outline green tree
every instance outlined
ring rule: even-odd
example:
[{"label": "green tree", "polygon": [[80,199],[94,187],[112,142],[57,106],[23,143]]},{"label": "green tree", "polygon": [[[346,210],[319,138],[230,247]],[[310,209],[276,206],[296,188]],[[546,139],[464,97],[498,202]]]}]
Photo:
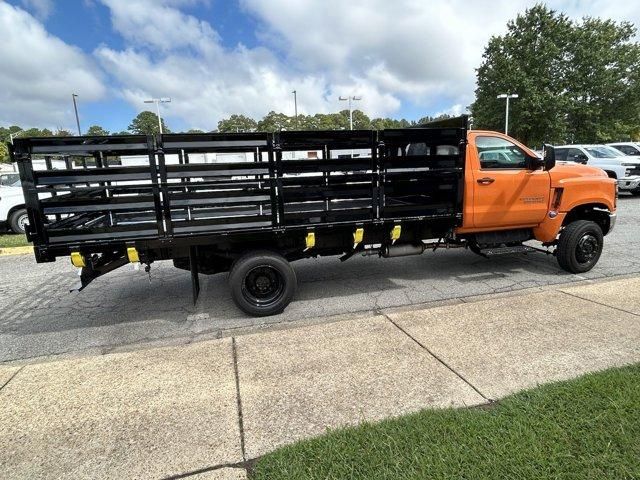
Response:
[{"label": "green tree", "polygon": [[189,133],[206,133],[202,130],[198,129],[190,129],[186,132]]},{"label": "green tree", "polygon": [[9,153],[7,145],[4,141],[0,141],[0,163],[8,163],[10,162]]},{"label": "green tree", "polygon": [[[129,131],[135,134],[139,134],[150,135],[159,133],[159,127],[158,118],[156,114],[150,111],[142,111],[132,121],[128,128]],[[164,133],[171,133],[170,129],[168,128],[163,119],[162,120],[162,128]]]},{"label": "green tree", "polygon": [[223,133],[234,132],[251,132],[256,131],[258,123],[255,120],[244,115],[233,114],[227,119],[220,120],[218,123],[218,131]]},{"label": "green tree", "polygon": [[53,135],[53,136],[58,137],[64,137],[73,136],[73,135],[70,131],[63,129],[58,129]]},{"label": "green tree", "polygon": [[640,103],[640,46],[634,41],[635,29],[629,23],[618,23],[608,20],[586,18],[579,22],[573,22],[565,15],[541,5],[536,5],[508,23],[506,35],[491,38],[485,50],[482,63],[477,72],[476,99],[472,107],[475,127],[503,131],[505,118],[505,102],[496,96],[503,93],[517,93],[520,97],[510,103],[510,134],[529,145],[538,146],[544,141],[559,142],[594,142],[630,136],[639,127]]},{"label": "green tree", "polygon": [[283,130],[294,130],[294,123],[292,118],[282,113],[276,113],[275,111],[271,111],[260,120],[257,125],[257,130],[267,132],[275,132]]},{"label": "green tree", "polygon": [[92,125],[87,129],[86,134],[88,136],[107,136],[111,133],[99,125]]},{"label": "green tree", "polygon": [[597,18],[586,18],[574,28],[569,39],[567,85],[565,96],[567,100],[567,120],[568,140],[575,143],[600,142],[630,138],[640,125],[640,44],[634,41],[636,30],[632,24],[624,22],[620,23]]}]

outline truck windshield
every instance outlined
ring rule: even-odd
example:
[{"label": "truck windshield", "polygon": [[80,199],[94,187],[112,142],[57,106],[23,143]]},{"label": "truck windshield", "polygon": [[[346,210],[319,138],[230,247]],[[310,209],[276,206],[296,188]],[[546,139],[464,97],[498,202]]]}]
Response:
[{"label": "truck windshield", "polygon": [[586,149],[589,154],[595,158],[614,158],[618,157],[623,156],[621,153],[616,151],[616,150],[609,147],[602,146],[600,147],[587,147]]}]

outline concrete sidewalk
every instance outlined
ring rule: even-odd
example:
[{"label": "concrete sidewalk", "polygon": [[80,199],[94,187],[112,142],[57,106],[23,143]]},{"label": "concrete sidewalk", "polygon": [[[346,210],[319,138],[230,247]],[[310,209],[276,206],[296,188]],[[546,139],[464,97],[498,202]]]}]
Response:
[{"label": "concrete sidewalk", "polygon": [[590,371],[640,361],[640,278],[626,279],[481,297],[417,310],[389,311],[338,319],[330,323],[200,342],[192,344],[33,364],[0,366],[0,478],[31,478],[246,478],[246,462],[288,443],[322,433],[331,428],[408,413],[428,407],[457,407],[477,405],[541,383],[570,378]]}]

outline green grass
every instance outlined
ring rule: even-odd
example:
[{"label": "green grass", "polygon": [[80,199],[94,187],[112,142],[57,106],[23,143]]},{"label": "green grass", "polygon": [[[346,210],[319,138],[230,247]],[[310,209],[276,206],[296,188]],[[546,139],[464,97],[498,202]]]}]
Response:
[{"label": "green grass", "polygon": [[27,241],[25,235],[11,234],[0,234],[0,248],[24,246],[31,245]]},{"label": "green grass", "polygon": [[258,460],[251,478],[256,479],[507,479],[640,479],[640,364],[585,376],[575,380],[553,384],[513,395],[490,407],[466,409],[428,410],[400,418],[333,431],[321,437],[284,447]]}]

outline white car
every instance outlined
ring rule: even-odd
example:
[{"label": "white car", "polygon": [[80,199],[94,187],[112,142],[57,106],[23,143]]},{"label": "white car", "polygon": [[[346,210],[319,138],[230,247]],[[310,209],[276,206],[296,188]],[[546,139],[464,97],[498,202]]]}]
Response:
[{"label": "white car", "polygon": [[640,157],[640,144],[633,142],[617,142],[615,143],[611,143],[607,144],[607,145],[617,149],[624,155],[629,156],[633,156]]},{"label": "white car", "polygon": [[640,195],[640,158],[635,156],[626,156],[620,151],[606,145],[566,145],[555,147],[556,161],[571,161],[601,168],[607,173],[609,177],[616,179],[620,190],[629,192],[636,196]]},{"label": "white car", "polygon": [[10,229],[16,233],[24,233],[28,219],[22,187],[18,173],[4,173],[0,175],[0,223],[7,225]]}]

